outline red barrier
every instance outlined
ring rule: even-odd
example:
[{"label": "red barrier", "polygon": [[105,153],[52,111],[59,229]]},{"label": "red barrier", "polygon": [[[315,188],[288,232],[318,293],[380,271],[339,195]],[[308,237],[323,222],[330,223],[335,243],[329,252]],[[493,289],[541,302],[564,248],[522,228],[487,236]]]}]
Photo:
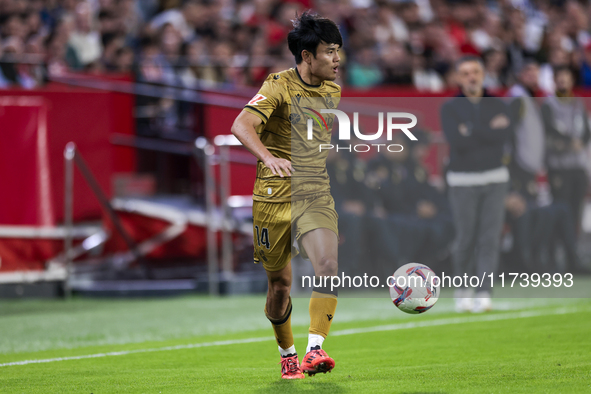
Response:
[{"label": "red barrier", "polygon": [[[1,172],[4,192],[0,194],[0,225],[51,225],[63,221],[64,176],[63,151],[67,142],[74,141],[103,189],[110,195],[112,174],[116,171],[134,171],[134,151],[129,148],[114,147],[108,140],[111,133],[133,134],[133,97],[128,95],[85,89],[72,88],[56,84],[51,84],[42,90],[28,91],[22,90],[0,91],[0,103],[17,96],[38,102],[41,110],[30,107],[17,108],[0,104],[0,119],[2,131],[2,165]],[[78,172],[75,177],[75,189],[74,220],[96,219],[101,217],[100,205]],[[46,144],[44,149],[34,147],[32,133],[38,134],[40,120],[46,123]],[[49,181],[50,197],[40,198],[40,185]],[[40,215],[39,210],[52,212],[51,217]],[[46,115],[44,119],[34,114],[40,111]],[[47,208],[47,201],[52,201]]]},{"label": "red barrier", "polygon": [[47,103],[42,97],[22,97],[6,96],[0,98],[0,123],[3,129],[0,147],[0,179],[2,179],[3,191],[0,196],[0,223],[13,224],[51,226],[55,224],[54,207],[51,188],[52,181],[49,169],[47,121]]},{"label": "red barrier", "polygon": [[[159,246],[152,251],[145,257],[152,260],[163,259],[169,259],[198,258],[205,259],[206,241],[206,228],[192,225],[188,225],[185,231],[177,237]],[[133,212],[126,212],[118,211],[117,213],[125,230],[136,243],[138,244],[160,233],[170,225],[167,221]],[[111,235],[104,248],[106,253],[113,253],[127,251],[128,247],[109,219],[105,218],[104,222]],[[217,240],[219,245],[221,240]]]},{"label": "red barrier", "polygon": [[[216,106],[207,106],[205,113],[206,137],[212,140],[217,135],[226,135],[231,133],[231,127],[235,119],[241,111],[241,109],[228,108]],[[256,172],[256,166],[250,165],[231,163],[230,168],[231,176],[230,195],[251,195],[253,189]],[[245,105],[249,100],[245,99]],[[239,150],[244,148],[235,148]]]}]

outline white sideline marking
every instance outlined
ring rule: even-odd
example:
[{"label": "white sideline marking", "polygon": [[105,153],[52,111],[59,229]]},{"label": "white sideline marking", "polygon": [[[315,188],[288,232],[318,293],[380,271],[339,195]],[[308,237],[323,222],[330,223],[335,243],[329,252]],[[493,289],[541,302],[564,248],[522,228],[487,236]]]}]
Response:
[{"label": "white sideline marking", "polygon": [[60,361],[64,361],[106,357],[111,356],[117,356],[141,353],[175,350],[190,349],[194,348],[218,346],[250,343],[274,340],[274,337],[259,337],[257,338],[251,338],[235,340],[220,341],[180,345],[146,349],[139,349],[124,351],[101,353],[86,355],[33,360],[27,360],[0,364],[0,367],[20,365],[24,365],[42,363],[47,363]]},{"label": "white sideline marking", "polygon": [[[526,311],[510,313],[451,318],[432,320],[421,322],[412,322],[351,329],[338,330],[331,333],[331,336],[337,336],[350,335],[374,332],[387,331],[456,324],[493,321],[565,314],[581,311],[581,309],[573,308],[558,308],[550,311]],[[254,338],[209,342],[144,349],[140,349],[75,356],[63,357],[46,359],[26,360],[0,364],[0,367],[46,363],[75,360],[116,356],[163,351],[191,349],[195,348],[243,344],[270,341],[275,337],[258,337]]]}]

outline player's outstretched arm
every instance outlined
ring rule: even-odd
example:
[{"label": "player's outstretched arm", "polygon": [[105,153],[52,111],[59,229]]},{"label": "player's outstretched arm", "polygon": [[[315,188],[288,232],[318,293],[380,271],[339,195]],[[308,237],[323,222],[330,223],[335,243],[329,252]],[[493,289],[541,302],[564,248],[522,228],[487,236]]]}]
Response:
[{"label": "player's outstretched arm", "polygon": [[256,127],[262,123],[261,119],[255,115],[243,110],[234,121],[231,131],[237,138],[250,152],[267,166],[271,170],[274,175],[278,175],[284,178],[284,172],[287,176],[291,176],[293,169],[289,160],[278,158],[272,155],[260,140],[256,132]]}]

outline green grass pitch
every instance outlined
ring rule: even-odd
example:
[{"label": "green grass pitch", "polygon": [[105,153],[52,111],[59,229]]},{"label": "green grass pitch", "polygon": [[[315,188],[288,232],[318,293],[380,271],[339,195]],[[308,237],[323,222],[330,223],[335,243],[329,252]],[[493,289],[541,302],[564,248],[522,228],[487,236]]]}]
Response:
[{"label": "green grass pitch", "polygon": [[[331,333],[323,348],[337,361],[333,372],[295,381],[281,381],[278,351],[263,312],[264,296],[254,296],[213,299],[201,296],[162,299],[108,300],[75,299],[67,301],[0,301],[0,393],[300,393],[591,393],[591,301],[587,299],[496,299],[496,311],[486,314],[455,314],[451,300],[442,298],[432,310],[422,315],[407,315],[397,310],[386,295],[381,298],[340,298]],[[293,322],[297,348],[301,356],[305,349],[308,319],[307,298],[294,298]]]}]

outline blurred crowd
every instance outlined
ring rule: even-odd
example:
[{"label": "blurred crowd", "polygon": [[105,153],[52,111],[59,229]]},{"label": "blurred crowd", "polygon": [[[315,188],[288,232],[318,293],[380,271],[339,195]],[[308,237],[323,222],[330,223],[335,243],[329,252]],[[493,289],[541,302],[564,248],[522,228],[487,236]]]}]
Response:
[{"label": "blurred crowd", "polygon": [[500,89],[511,86],[527,58],[534,58],[541,66],[539,85],[542,91],[553,92],[553,68],[566,65],[574,70],[579,86],[591,86],[590,5],[583,1],[561,0],[290,0],[0,0],[0,87],[16,85],[31,89],[51,77],[71,71],[81,71],[95,73],[136,71],[140,80],[193,87],[200,83],[205,85],[258,86],[269,73],[293,67],[293,57],[287,48],[286,39],[295,13],[310,8],[338,23],[344,39],[343,58],[339,82],[344,85],[361,88],[385,85],[413,86],[418,90],[435,92],[455,88],[457,83],[453,64],[462,55],[470,54],[482,57],[485,65],[485,86],[490,89]]}]

